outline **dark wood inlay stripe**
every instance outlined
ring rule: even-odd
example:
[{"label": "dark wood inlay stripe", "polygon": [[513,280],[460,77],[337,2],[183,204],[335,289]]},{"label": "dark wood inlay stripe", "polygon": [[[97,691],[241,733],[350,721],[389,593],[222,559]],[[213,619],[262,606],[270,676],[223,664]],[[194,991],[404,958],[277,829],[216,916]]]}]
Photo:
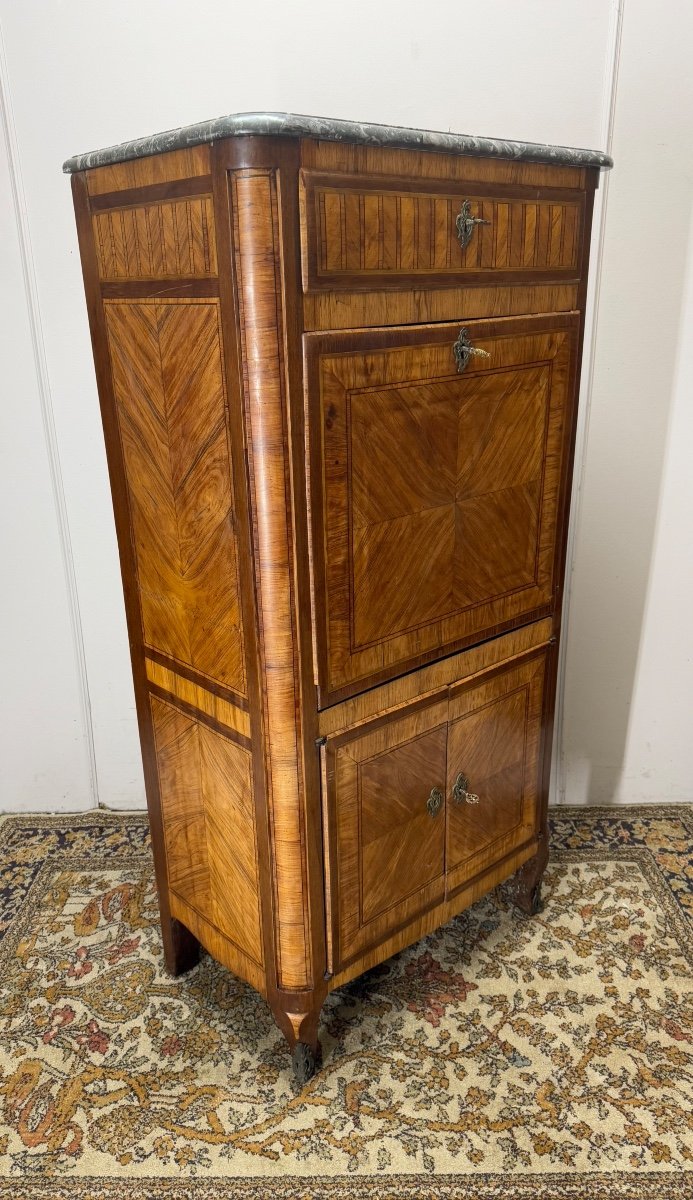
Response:
[{"label": "dark wood inlay stripe", "polygon": [[104,299],[180,298],[199,298],[218,297],[219,292],[218,278],[165,279],[121,280],[101,283],[101,292]]}]

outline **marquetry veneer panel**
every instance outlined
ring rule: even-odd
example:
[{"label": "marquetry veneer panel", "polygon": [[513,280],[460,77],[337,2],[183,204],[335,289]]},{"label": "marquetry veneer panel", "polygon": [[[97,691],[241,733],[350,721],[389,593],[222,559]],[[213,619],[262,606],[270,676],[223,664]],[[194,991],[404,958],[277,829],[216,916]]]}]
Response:
[{"label": "marquetry veneer panel", "polygon": [[[581,192],[546,194],[539,200],[535,191],[495,194],[472,182],[454,192],[445,184],[430,185],[430,190],[415,191],[410,184],[389,180],[304,174],[303,220],[304,288],[402,286],[406,278],[419,279],[417,286],[485,272],[538,273],[575,276],[579,270],[584,202]],[[462,249],[455,224],[464,199],[469,201],[471,217],[487,222],[474,228],[468,244]]]},{"label": "marquetry veneer panel", "polygon": [[546,662],[545,652],[518,664],[513,665],[472,686],[463,684],[450,690],[447,775],[447,795],[453,798],[456,779],[462,774],[468,779],[469,791],[479,797],[477,802],[449,802],[446,835],[446,873],[447,895],[452,894],[474,877],[528,841],[536,832],[540,782],[539,757]]},{"label": "marquetry veneer panel", "polygon": [[445,818],[433,819],[425,806],[432,787],[445,788],[446,771],[447,703],[445,698],[351,738],[347,736],[326,747],[329,834],[336,844],[335,945],[339,947],[335,967],[340,965],[445,896]]},{"label": "marquetry veneer panel", "polygon": [[217,275],[213,206],[211,196],[200,196],[149,204],[110,208],[93,215],[94,235],[100,277],[104,282],[109,281],[190,277],[208,277]]},{"label": "marquetry veneer panel", "polygon": [[237,563],[218,307],[217,301],[107,301],[105,307],[119,428],[125,465],[138,576],[140,606],[145,644],[186,663],[244,695],[245,675],[238,593]]},{"label": "marquetry veneer panel", "polygon": [[577,328],[575,317],[469,324],[469,337],[490,356],[471,360],[463,376],[456,372],[452,348],[459,327],[443,325],[421,329],[306,336],[318,670],[321,704],[326,705],[425,661],[427,655],[464,641],[492,636],[503,623],[544,615],[538,610],[551,603],[562,477],[570,428],[570,383]]},{"label": "marquetry veneer panel", "polygon": [[263,962],[258,887],[257,856],[250,753],[158,697],[151,698],[169,884],[172,890],[259,965]]},{"label": "marquetry veneer panel", "polygon": [[[546,647],[471,680],[452,685],[386,719],[376,719],[359,730],[328,738],[324,753],[329,842],[336,847],[330,872],[333,968],[335,972],[416,918],[419,912],[450,897],[479,875],[536,837],[540,778],[539,746],[542,728]],[[461,777],[467,780],[469,791],[459,792]]]}]

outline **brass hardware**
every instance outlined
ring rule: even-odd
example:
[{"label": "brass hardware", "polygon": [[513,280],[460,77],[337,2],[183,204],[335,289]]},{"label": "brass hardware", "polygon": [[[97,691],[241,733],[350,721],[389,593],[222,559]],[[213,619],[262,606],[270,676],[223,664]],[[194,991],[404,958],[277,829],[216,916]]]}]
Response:
[{"label": "brass hardware", "polygon": [[437,787],[433,787],[428,798],[426,807],[430,815],[434,817],[441,809],[444,799],[443,791]]},{"label": "brass hardware", "polygon": [[458,804],[466,803],[471,805],[475,805],[479,803],[480,799],[479,795],[468,790],[469,784],[468,778],[461,772],[457,777],[453,789],[453,799]]},{"label": "brass hardware", "polygon": [[456,218],[456,229],[457,235],[461,248],[464,249],[469,243],[477,225],[490,225],[491,222],[482,218],[471,216],[471,200],[465,199],[462,203],[460,211]]},{"label": "brass hardware", "polygon": [[489,358],[489,353],[481,348],[475,347],[470,342],[467,327],[461,328],[457,338],[453,346],[453,352],[458,372],[463,372],[467,366],[470,358],[474,356]]}]

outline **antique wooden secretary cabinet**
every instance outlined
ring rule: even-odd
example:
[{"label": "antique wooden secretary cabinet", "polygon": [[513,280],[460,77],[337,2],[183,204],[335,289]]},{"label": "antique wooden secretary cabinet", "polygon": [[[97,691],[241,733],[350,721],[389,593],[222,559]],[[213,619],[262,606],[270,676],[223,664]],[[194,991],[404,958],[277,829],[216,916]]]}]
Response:
[{"label": "antique wooden secretary cabinet", "polygon": [[262,993],[293,1050],[299,1080],[314,1071],[320,1009],[326,993],[430,931],[509,877],[516,904],[534,910],[547,857],[546,808],[567,522],[593,192],[607,157],[597,153],[274,114],[231,117],[69,160],[117,526],[167,964],[176,973],[193,964],[199,944]]}]

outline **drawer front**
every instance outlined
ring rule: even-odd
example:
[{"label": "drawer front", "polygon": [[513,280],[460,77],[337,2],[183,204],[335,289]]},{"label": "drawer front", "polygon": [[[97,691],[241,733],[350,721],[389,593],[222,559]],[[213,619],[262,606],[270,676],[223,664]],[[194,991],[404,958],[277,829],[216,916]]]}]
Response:
[{"label": "drawer front", "polygon": [[486,282],[500,273],[510,281],[575,278],[580,272],[586,196],[579,190],[542,189],[486,183],[416,182],[372,176],[344,176],[303,171],[301,181],[303,275],[304,291],[358,289],[448,287],[456,283]]},{"label": "drawer front", "polygon": [[445,829],[444,793],[446,776],[447,698],[381,723],[358,736],[346,735],[329,741],[326,750],[326,782],[329,812],[328,829],[334,832],[336,887],[335,959],[343,964],[388,936],[391,932],[443,898],[445,889],[444,876]]},{"label": "drawer front", "polygon": [[564,490],[573,405],[572,384],[578,317],[556,316],[468,324],[468,339],[490,357],[471,357],[462,375],[456,371],[452,347],[460,328],[455,325],[306,336],[312,554],[320,706],[324,707],[519,622],[547,615],[553,601],[555,549]]},{"label": "drawer front", "polygon": [[468,881],[530,840],[536,831],[540,783],[540,752],[546,655],[545,650],[536,657],[500,671],[481,684],[450,690],[447,778],[446,879],[448,896],[466,885]]}]

